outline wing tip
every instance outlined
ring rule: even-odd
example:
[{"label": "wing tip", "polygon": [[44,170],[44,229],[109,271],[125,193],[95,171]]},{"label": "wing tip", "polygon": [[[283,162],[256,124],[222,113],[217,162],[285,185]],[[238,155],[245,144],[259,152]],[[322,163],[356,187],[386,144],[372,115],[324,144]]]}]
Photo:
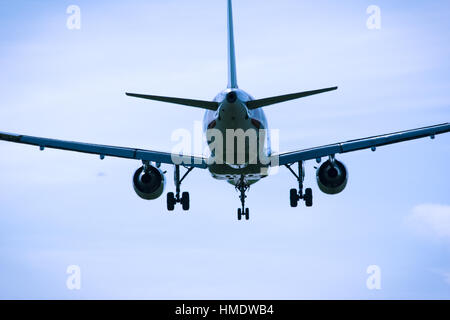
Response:
[{"label": "wing tip", "polygon": [[14,142],[19,142],[21,138],[21,135],[4,132],[0,132],[0,140]]}]

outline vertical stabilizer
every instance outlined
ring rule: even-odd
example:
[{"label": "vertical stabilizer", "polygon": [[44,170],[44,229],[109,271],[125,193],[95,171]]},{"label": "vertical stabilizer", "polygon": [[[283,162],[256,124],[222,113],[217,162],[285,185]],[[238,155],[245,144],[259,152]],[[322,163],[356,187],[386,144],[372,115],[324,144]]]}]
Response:
[{"label": "vertical stabilizer", "polygon": [[232,0],[228,0],[228,88],[238,88],[237,82],[236,65],[235,49],[234,38],[233,22],[232,5]]}]

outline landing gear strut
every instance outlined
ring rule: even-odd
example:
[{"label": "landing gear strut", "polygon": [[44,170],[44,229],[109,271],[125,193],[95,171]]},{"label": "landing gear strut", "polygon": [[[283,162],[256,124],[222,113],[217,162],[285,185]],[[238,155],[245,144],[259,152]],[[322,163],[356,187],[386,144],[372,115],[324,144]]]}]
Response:
[{"label": "landing gear strut", "polygon": [[244,176],[242,175],[239,182],[236,186],[236,190],[240,191],[240,195],[239,197],[241,201],[241,205],[242,207],[237,210],[237,214],[238,220],[242,220],[242,216],[245,216],[245,220],[249,220],[250,216],[249,215],[249,208],[245,208],[245,200],[247,197],[245,193],[249,190],[249,186],[245,181]]},{"label": "landing gear strut", "polygon": [[299,189],[290,189],[290,203],[291,207],[297,207],[299,200],[304,200],[306,207],[312,207],[313,203],[313,197],[311,188],[306,188],[304,193],[303,190],[303,185],[305,174],[304,162],[300,161],[298,164],[298,174],[291,168],[292,164],[285,165],[288,169],[297,179],[299,185]]},{"label": "landing gear strut", "polygon": [[168,211],[173,211],[177,203],[181,203],[183,211],[188,211],[190,207],[190,197],[188,192],[184,192],[180,195],[181,183],[194,168],[189,166],[189,168],[185,167],[188,171],[180,178],[180,165],[175,165],[174,170],[174,180],[176,189],[176,193],[170,192],[167,195],[167,207]]}]

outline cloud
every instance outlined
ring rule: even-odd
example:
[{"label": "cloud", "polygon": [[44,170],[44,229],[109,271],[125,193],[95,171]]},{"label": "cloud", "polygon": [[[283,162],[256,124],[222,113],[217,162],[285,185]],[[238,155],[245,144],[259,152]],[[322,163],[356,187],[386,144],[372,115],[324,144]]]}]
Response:
[{"label": "cloud", "polygon": [[[407,217],[406,222],[410,226],[416,231],[421,234],[429,236],[439,240],[450,240],[450,206],[446,205],[432,204],[422,204],[414,207],[411,215]],[[445,276],[450,284],[450,274]]]}]

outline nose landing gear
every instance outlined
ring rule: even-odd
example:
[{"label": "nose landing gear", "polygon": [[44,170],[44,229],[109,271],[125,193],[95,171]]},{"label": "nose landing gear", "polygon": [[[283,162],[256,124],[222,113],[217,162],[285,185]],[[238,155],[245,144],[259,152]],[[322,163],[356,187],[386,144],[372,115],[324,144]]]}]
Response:
[{"label": "nose landing gear", "polygon": [[242,218],[244,215],[246,220],[249,220],[250,216],[249,215],[249,208],[245,208],[245,200],[247,197],[245,193],[249,190],[249,186],[245,181],[244,176],[241,176],[239,183],[236,186],[236,190],[240,191],[240,195],[239,197],[241,201],[241,205],[242,207],[237,210],[237,214],[238,220],[242,220]]}]

